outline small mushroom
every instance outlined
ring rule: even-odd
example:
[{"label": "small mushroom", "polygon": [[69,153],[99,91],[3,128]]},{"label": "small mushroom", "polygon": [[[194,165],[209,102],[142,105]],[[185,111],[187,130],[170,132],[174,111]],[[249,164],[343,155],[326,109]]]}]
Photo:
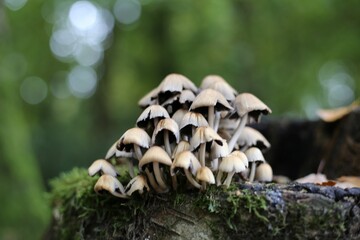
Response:
[{"label": "small mushroom", "polygon": [[158,87],[156,87],[149,92],[143,97],[139,100],[138,105],[142,108],[147,108],[148,106],[158,104],[156,97],[153,97],[158,95],[159,91]]},{"label": "small mushroom", "polygon": [[136,122],[137,126],[140,128],[146,129],[147,132],[151,135],[154,129],[160,120],[166,118],[170,118],[169,114],[165,108],[159,105],[151,105],[144,110],[138,118]]},{"label": "small mushroom", "polygon": [[245,151],[245,153],[249,162],[251,165],[251,167],[249,179],[250,182],[253,182],[254,180],[256,169],[256,165],[259,163],[265,162],[264,156],[263,155],[259,148],[253,147],[251,147]]},{"label": "small mushroom", "polygon": [[178,125],[180,127],[181,122],[184,116],[188,111],[184,109],[178,109],[172,116],[171,118],[174,120],[175,120],[175,121]]},{"label": "small mushroom", "polygon": [[208,123],[211,128],[215,127],[214,126],[215,115],[220,113],[222,111],[228,111],[233,109],[222,94],[215,90],[211,89],[205,89],[198,94],[190,107],[190,111],[194,111],[199,112],[203,114],[207,113]]},{"label": "small mushroom", "polygon": [[264,104],[263,102],[253,95],[249,93],[242,93],[237,96],[234,101],[234,111],[230,117],[240,117],[240,121],[233,135],[228,144],[230,151],[232,151],[243,129],[248,121],[252,121],[259,122],[261,113],[266,115],[271,113],[271,109]]},{"label": "small mushroom", "polygon": [[[149,148],[142,158],[139,163],[139,167],[141,170],[146,166],[150,164],[152,164],[153,169],[155,177],[155,178],[161,189],[166,190],[168,189],[167,185],[163,179],[164,177],[160,169],[160,164],[168,166],[171,166],[172,162],[170,157],[166,152],[165,150],[158,146],[151,146],[153,147]],[[158,187],[154,186],[152,182],[150,180],[150,184],[156,189],[154,190],[159,190]]]},{"label": "small mushroom", "polygon": [[197,172],[196,177],[196,179],[202,183],[202,187],[201,190],[206,190],[206,185],[209,184],[215,184],[215,178],[211,170],[207,167],[200,167]]},{"label": "small mushroom", "polygon": [[148,192],[150,189],[147,183],[146,177],[142,175],[138,175],[131,179],[130,181],[127,185],[125,189],[126,194],[129,196],[131,196],[133,192],[138,191],[142,195],[145,187]]},{"label": "small mushroom", "polygon": [[170,172],[172,176],[176,176],[174,171],[176,168],[180,168],[184,170],[185,175],[187,179],[191,184],[197,188],[201,188],[201,185],[194,179],[193,175],[196,175],[197,170],[201,167],[199,162],[198,160],[192,152],[188,151],[183,151],[176,156],[171,166]]},{"label": "small mushroom", "polygon": [[95,192],[99,194],[104,190],[108,191],[108,192],[117,197],[122,198],[129,198],[127,197],[129,196],[125,195],[125,191],[123,186],[120,181],[116,178],[110,175],[105,175],[107,174],[103,175],[99,178],[94,187]]},{"label": "small mushroom", "polygon": [[223,143],[223,139],[210,127],[198,127],[195,132],[190,142],[191,150],[194,151],[200,147],[199,151],[199,155],[200,161],[202,167],[205,167],[206,144],[206,143],[210,143],[214,141],[217,143],[215,144],[222,145]]},{"label": "small mushroom", "polygon": [[95,161],[94,161],[88,169],[88,173],[90,176],[94,176],[96,174],[100,172],[101,174],[102,175],[107,174],[105,175],[110,175],[114,177],[118,176],[118,173],[113,165],[107,161],[103,159],[99,159]]},{"label": "small mushroom", "polygon": [[221,93],[226,99],[226,100],[230,102],[234,100],[236,95],[238,94],[236,90],[229,85],[223,78],[217,75],[210,75],[206,77],[205,77],[202,83],[201,88],[206,89],[204,88],[209,89],[209,88],[217,91]]},{"label": "small mushroom", "polygon": [[259,164],[256,169],[255,179],[261,182],[271,182],[273,178],[273,172],[271,166],[266,162]]},{"label": "small mushroom", "polygon": [[236,173],[244,171],[246,168],[244,161],[247,161],[247,158],[245,154],[241,152],[237,151],[236,153],[232,153],[225,157],[223,157],[221,162],[219,166],[219,171],[216,178],[218,186],[222,184],[221,182],[222,178],[224,172],[228,174],[223,184],[229,188],[233,175]]},{"label": "small mushroom", "polygon": [[177,124],[173,119],[169,118],[166,119],[163,119],[159,121],[158,125],[156,127],[152,136],[152,144],[160,145],[164,145],[165,149],[169,156],[171,156],[172,155],[171,142],[179,143],[179,128]]},{"label": "small mushroom", "polygon": [[173,160],[179,153],[180,153],[184,151],[190,150],[190,143],[187,141],[182,140],[182,141],[179,142],[176,146],[171,157],[172,157]]},{"label": "small mushroom", "polygon": [[210,153],[211,164],[211,168],[213,171],[217,171],[218,169],[218,164],[219,158],[222,158],[230,154],[229,149],[226,141],[224,140],[222,140],[222,145],[212,143]]},{"label": "small mushroom", "polygon": [[261,150],[265,150],[269,149],[271,145],[270,144],[267,140],[260,132],[253,128],[245,126],[238,139],[237,142],[241,151],[245,151],[247,148],[252,147],[257,147]]},{"label": "small mushroom", "polygon": [[193,136],[196,129],[196,128],[201,127],[209,126],[208,122],[206,120],[201,113],[191,112],[187,112],[183,117],[179,126],[180,130],[180,133],[184,136],[190,137]]}]

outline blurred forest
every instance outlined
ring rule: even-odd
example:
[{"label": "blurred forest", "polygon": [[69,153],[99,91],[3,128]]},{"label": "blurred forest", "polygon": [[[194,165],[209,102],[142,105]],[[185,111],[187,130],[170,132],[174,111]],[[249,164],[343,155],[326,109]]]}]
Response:
[{"label": "blurred forest", "polygon": [[0,216],[0,239],[39,239],[50,220],[50,209],[44,193],[48,187],[48,180],[76,166],[87,167],[96,159],[103,157],[109,147],[127,129],[133,125],[140,111],[136,103],[143,95],[153,88],[169,73],[176,72],[185,75],[198,85],[204,76],[211,74],[221,75],[240,92],[252,92],[270,106],[274,112],[271,117],[316,118],[315,111],[319,108],[331,108],[349,104],[360,95],[360,1],[337,1],[333,0],[311,1],[232,1],[204,0],[195,1],[131,0],[76,1],[72,0],[4,0],[0,5],[0,194],[2,208]]}]

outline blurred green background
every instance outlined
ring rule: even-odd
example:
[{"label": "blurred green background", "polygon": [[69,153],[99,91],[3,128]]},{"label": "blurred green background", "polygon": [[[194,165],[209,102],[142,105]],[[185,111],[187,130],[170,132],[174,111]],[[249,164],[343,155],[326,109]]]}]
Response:
[{"label": "blurred green background", "polygon": [[1,191],[0,239],[39,239],[49,223],[51,213],[44,193],[48,186],[48,180],[76,166],[87,167],[93,160],[103,157],[109,147],[126,129],[132,127],[140,111],[136,104],[140,97],[156,86],[168,73],[175,72],[183,74],[199,85],[203,77],[209,74],[220,74],[240,92],[248,91],[255,94],[272,108],[274,117],[307,117],[313,119],[317,108],[331,108],[349,104],[360,94],[360,1],[307,1],[250,1],[188,0],[176,1],[154,0],[105,0],[99,1],[47,0],[3,0],[0,4],[0,180]]}]

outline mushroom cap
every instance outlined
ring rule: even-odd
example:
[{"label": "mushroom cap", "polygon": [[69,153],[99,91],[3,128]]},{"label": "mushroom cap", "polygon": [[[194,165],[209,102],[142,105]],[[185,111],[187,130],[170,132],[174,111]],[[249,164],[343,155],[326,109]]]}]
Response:
[{"label": "mushroom cap", "polygon": [[116,141],[109,149],[106,154],[105,159],[108,160],[112,158],[112,157],[116,155],[117,148],[116,147],[118,143],[118,141]]},{"label": "mushroom cap", "polygon": [[149,185],[148,185],[146,177],[142,175],[137,175],[132,179],[130,180],[125,189],[125,191],[128,196],[131,196],[133,192],[138,191],[141,195],[143,192],[144,188],[146,188],[148,192],[149,191],[150,191]]},{"label": "mushroom cap", "polygon": [[138,118],[136,122],[138,127],[139,127],[143,128],[147,126],[148,121],[155,118],[162,118],[160,119],[166,118],[170,118],[170,117],[166,109],[163,107],[159,105],[151,105],[145,109]]},{"label": "mushroom cap", "polygon": [[245,153],[246,158],[243,157],[244,153],[240,151],[236,150],[234,151],[230,154],[236,156],[240,157],[244,164],[247,169],[249,166],[249,162],[247,157]]},{"label": "mushroom cap", "polygon": [[273,172],[271,166],[266,162],[259,164],[256,169],[255,179],[262,182],[271,182],[273,177]]},{"label": "mushroom cap", "polygon": [[235,172],[237,173],[246,170],[246,166],[244,165],[243,158],[247,158],[245,154],[241,152],[237,153],[239,154],[230,154],[227,156],[222,158],[222,160],[219,166],[219,171],[230,173],[228,172]]},{"label": "mushroom cap", "polygon": [[206,109],[211,106],[214,106],[217,111],[226,111],[231,110],[233,109],[228,102],[224,96],[219,92],[215,90],[211,89],[204,89],[197,95],[190,107],[190,110],[193,110],[199,112],[208,112],[203,110]]},{"label": "mushroom cap", "polygon": [[194,91],[187,90],[183,90],[180,95],[179,100],[180,103],[183,104],[188,103],[192,103],[196,96],[195,95],[193,92]]},{"label": "mushroom cap", "polygon": [[117,196],[120,194],[123,194],[125,191],[123,186],[118,179],[110,175],[102,175],[97,181],[94,187],[95,192],[98,193],[103,190],[105,190],[111,193],[112,195]]},{"label": "mushroom cap", "polygon": [[168,75],[167,75],[160,84],[159,87],[160,92],[168,92],[166,91],[173,92],[181,92],[186,89],[195,92],[197,92],[197,88],[193,82],[192,82],[186,77],[180,74],[173,73]]},{"label": "mushroom cap", "polygon": [[260,149],[269,149],[271,145],[270,144],[267,140],[260,132],[253,128],[246,126],[245,126],[238,139],[237,142],[239,146],[248,146],[250,147],[255,146],[259,148]]},{"label": "mushroom cap", "polygon": [[270,108],[264,103],[259,99],[257,97],[250,93],[241,93],[235,98],[234,103],[234,107],[236,112],[235,116],[237,115],[236,114],[242,118],[245,114],[249,114],[256,122],[258,122],[261,114],[267,115],[268,114],[272,112]]},{"label": "mushroom cap", "polygon": [[215,184],[215,178],[212,172],[209,168],[205,166],[206,167],[200,167],[197,172],[196,174],[196,178],[198,181],[202,181],[206,182],[210,184]]},{"label": "mushroom cap", "polygon": [[183,117],[179,126],[180,128],[180,132],[183,134],[190,135],[192,134],[188,134],[191,132],[191,126],[199,127],[208,126],[209,126],[207,121],[201,113],[191,112],[187,112]]},{"label": "mushroom cap", "polygon": [[120,138],[117,147],[120,151],[124,150],[127,152],[129,152],[133,150],[133,146],[134,144],[139,146],[143,148],[149,148],[150,142],[150,137],[145,130],[135,127],[136,128],[131,128],[126,131]]},{"label": "mushroom cap", "polygon": [[192,151],[198,148],[202,143],[206,143],[214,141],[218,144],[221,145],[223,144],[223,139],[210,127],[198,127],[195,132],[195,133],[191,139],[190,142],[190,148]]},{"label": "mushroom cap", "polygon": [[227,142],[224,140],[222,140],[222,145],[216,144],[213,143],[211,146],[210,156],[211,160],[215,160],[214,159],[227,156],[230,153]]},{"label": "mushroom cap", "polygon": [[170,118],[166,118],[159,121],[156,127],[152,136],[152,143],[154,144],[163,145],[164,143],[164,136],[163,138],[164,131],[168,131],[172,133],[172,135],[169,135],[170,141],[170,142],[174,142],[178,143],[179,141],[180,136],[179,135],[179,129],[178,125],[175,120],[174,120]]},{"label": "mushroom cap", "polygon": [[260,149],[256,147],[252,147],[248,149],[245,152],[245,153],[247,157],[249,162],[265,162],[264,156],[263,155]]},{"label": "mushroom cap", "polygon": [[190,170],[193,175],[196,175],[197,170],[201,167],[201,165],[199,161],[194,154],[190,151],[183,151],[176,156],[173,163],[172,163],[170,171],[171,175],[174,175],[174,169],[177,168],[187,169]]},{"label": "mushroom cap", "polygon": [[95,161],[94,161],[88,169],[88,174],[91,176],[93,176],[99,172],[101,172],[102,175],[107,174],[105,175],[110,175],[116,177],[118,174],[115,168],[112,164],[107,161],[103,159],[99,159]]},{"label": "mushroom cap", "polygon": [[184,116],[188,111],[184,109],[181,108],[179,109],[173,114],[171,118],[175,120],[179,127],[180,127],[180,125]]},{"label": "mushroom cap", "polygon": [[144,97],[142,97],[138,102],[138,104],[141,108],[145,108],[156,103],[157,101],[155,96],[157,96],[159,92],[159,88],[157,87],[148,92]]},{"label": "mushroom cap", "polygon": [[205,77],[202,83],[202,86],[200,87],[204,88],[209,89],[207,88],[213,89],[219,92],[225,97],[227,101],[232,101],[234,100],[236,95],[238,94],[236,90],[227,83],[222,77],[215,75],[210,75],[206,77]]},{"label": "mushroom cap", "polygon": [[224,129],[219,129],[217,133],[219,133],[217,134],[225,140],[228,141],[230,140],[232,136],[230,132],[228,130]]},{"label": "mushroom cap", "polygon": [[173,152],[172,157],[173,159],[180,153],[184,151],[186,151],[190,149],[190,143],[187,141],[183,140],[179,142],[176,146]]},{"label": "mushroom cap", "polygon": [[139,168],[142,169],[144,165],[146,165],[155,162],[169,166],[171,166],[172,162],[170,157],[165,150],[158,146],[151,146],[146,152],[142,158],[139,162]]}]

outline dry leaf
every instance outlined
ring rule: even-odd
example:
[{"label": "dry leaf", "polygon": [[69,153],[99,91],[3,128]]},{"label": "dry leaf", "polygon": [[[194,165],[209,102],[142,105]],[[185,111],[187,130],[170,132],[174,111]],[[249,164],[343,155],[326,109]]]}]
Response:
[{"label": "dry leaf", "polygon": [[360,177],[354,176],[343,176],[339,178],[338,177],[337,181],[342,184],[352,185],[354,187],[360,187]]},{"label": "dry leaf", "polygon": [[360,106],[360,101],[358,100],[350,104],[350,105],[338,108],[330,109],[319,109],[317,112],[317,114],[320,118],[321,119],[326,122],[334,122],[338,120],[339,120],[353,111]]},{"label": "dry leaf", "polygon": [[323,186],[335,186],[337,183],[334,181],[330,180],[325,182],[320,183],[316,183],[316,185]]},{"label": "dry leaf", "polygon": [[300,178],[294,181],[301,183],[315,183],[320,184],[328,181],[325,175],[320,173],[316,174],[312,173],[302,178]]}]

